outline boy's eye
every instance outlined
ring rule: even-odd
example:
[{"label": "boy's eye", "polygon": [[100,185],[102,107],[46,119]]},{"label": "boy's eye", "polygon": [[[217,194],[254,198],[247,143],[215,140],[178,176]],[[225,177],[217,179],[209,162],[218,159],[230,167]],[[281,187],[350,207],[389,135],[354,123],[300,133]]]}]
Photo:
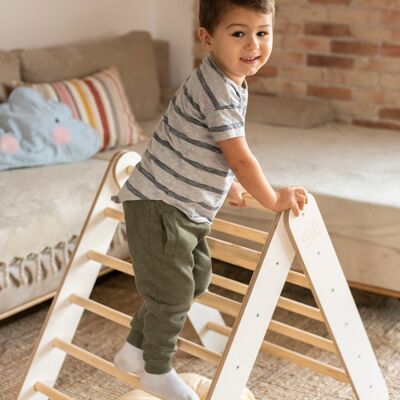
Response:
[{"label": "boy's eye", "polygon": [[258,32],[257,35],[261,37],[263,37],[269,34],[267,33],[269,32],[262,31],[260,32]]},{"label": "boy's eye", "polygon": [[236,32],[234,32],[232,36],[236,37],[240,37],[244,36],[244,33],[240,31]]}]

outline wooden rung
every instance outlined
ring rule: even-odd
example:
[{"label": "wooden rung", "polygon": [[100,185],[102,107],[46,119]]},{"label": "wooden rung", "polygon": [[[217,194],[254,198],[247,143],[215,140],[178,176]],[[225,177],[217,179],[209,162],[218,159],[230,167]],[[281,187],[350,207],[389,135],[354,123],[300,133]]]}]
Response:
[{"label": "wooden rung", "polygon": [[116,209],[111,207],[107,207],[104,211],[104,215],[110,218],[112,218],[120,221],[121,222],[125,222],[124,214],[123,211],[119,210]]},{"label": "wooden rung", "polygon": [[304,304],[300,302],[281,296],[280,297],[277,304],[278,308],[279,307],[298,314],[308,317],[308,318],[324,322],[324,319],[322,314],[318,308]]},{"label": "wooden rung", "polygon": [[304,288],[311,289],[311,287],[308,278],[303,274],[296,271],[295,271],[290,270],[288,274],[287,279],[286,281],[292,284],[303,287]]},{"label": "wooden rung", "polygon": [[140,384],[139,378],[135,375],[131,373],[126,373],[119,370],[110,362],[105,360],[100,357],[89,352],[71,343],[69,343],[59,338],[52,339],[51,345],[63,351],[69,355],[79,360],[116,378],[121,381],[133,386],[139,386]]},{"label": "wooden rung", "polygon": [[192,355],[198,358],[208,362],[214,365],[218,366],[221,360],[222,354],[209,350],[202,346],[198,344],[192,342],[186,339],[179,337],[178,340],[178,349],[184,352]]},{"label": "wooden rung", "polygon": [[[345,371],[341,369],[311,358],[302,354],[264,340],[261,346],[261,352],[275,356],[297,364],[303,367],[307,367],[317,372],[343,382],[350,383]],[[210,329],[218,333],[228,336],[231,334],[231,328],[209,323]]]},{"label": "wooden rung", "polygon": [[235,223],[217,218],[214,218],[212,225],[212,230],[229,234],[230,235],[263,244],[265,243],[268,237],[268,232],[266,232]]},{"label": "wooden rung", "polygon": [[207,237],[207,242],[209,246],[212,258],[233,264],[240,267],[253,271],[256,269],[261,252],[254,250],[235,244],[222,240],[210,237]]},{"label": "wooden rung", "polygon": [[268,329],[274,332],[301,342],[314,346],[332,353],[337,354],[333,341],[307,331],[298,328],[272,319]]},{"label": "wooden rung", "polygon": [[229,278],[216,274],[212,274],[211,281],[212,284],[219,287],[230,290],[233,292],[240,294],[245,295],[248,289],[248,285]]},{"label": "wooden rung", "polygon": [[34,390],[41,393],[45,395],[51,400],[72,400],[72,398],[53,388],[48,386],[45,384],[41,382],[37,382],[34,386]]},{"label": "wooden rung", "polygon": [[119,259],[108,255],[103,254],[93,250],[87,251],[87,258],[94,261],[98,262],[103,265],[107,266],[114,269],[129,275],[134,276],[134,273],[132,264],[128,262]]},{"label": "wooden rung", "polygon": [[[90,299],[84,298],[73,293],[69,298],[70,302],[80,306],[89,311],[123,326],[130,328],[132,317]],[[178,348],[182,351],[197,357],[198,358],[216,365],[220,362],[221,354],[214,352],[178,336]]]},{"label": "wooden rung", "polygon": [[[224,297],[208,291],[195,300],[200,303],[216,309],[223,313],[233,316],[237,316],[241,307],[241,303]],[[298,314],[308,317],[308,318],[324,322],[323,317],[319,309],[282,296],[281,295],[276,306]]]}]

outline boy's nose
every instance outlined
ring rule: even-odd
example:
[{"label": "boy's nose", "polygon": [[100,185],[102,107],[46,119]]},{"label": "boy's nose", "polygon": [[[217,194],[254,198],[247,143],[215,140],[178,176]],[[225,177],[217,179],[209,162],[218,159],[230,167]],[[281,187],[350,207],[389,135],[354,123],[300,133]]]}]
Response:
[{"label": "boy's nose", "polygon": [[259,44],[257,39],[252,37],[250,37],[247,42],[246,47],[251,50],[255,50],[259,48]]}]

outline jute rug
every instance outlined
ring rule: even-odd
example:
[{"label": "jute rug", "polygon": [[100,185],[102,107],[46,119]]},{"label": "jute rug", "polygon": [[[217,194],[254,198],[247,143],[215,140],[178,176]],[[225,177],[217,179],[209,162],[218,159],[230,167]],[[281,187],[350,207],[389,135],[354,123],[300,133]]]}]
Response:
[{"label": "jute rug", "polygon": [[[310,400],[355,399],[350,386],[296,365],[262,353],[258,358],[247,386],[252,390],[258,400]],[[362,318],[390,391],[392,400],[400,399],[400,300],[353,291]],[[50,304],[45,303],[0,323],[0,399],[11,400],[15,398],[33,347]],[[132,389],[130,387],[68,356],[60,374],[56,387],[75,399],[112,400]],[[126,338],[127,329],[85,311],[73,343],[108,360],[112,360],[114,354]],[[134,281],[119,273],[113,273],[99,279],[92,294],[92,298],[130,315],[139,307],[140,299],[134,287]],[[268,332],[267,339],[271,341],[320,360],[339,366],[336,356],[309,346]],[[195,372],[212,378],[215,367],[178,351],[174,365],[178,372]],[[326,329],[322,323],[301,317],[295,314],[278,309],[273,318],[327,337]],[[283,295],[309,304],[314,304],[310,292],[287,285]],[[189,323],[182,335],[196,341],[196,337]],[[245,281],[249,277],[244,274],[240,280]],[[220,265],[219,269],[223,270],[228,266]],[[226,322],[232,322],[228,317]]]}]

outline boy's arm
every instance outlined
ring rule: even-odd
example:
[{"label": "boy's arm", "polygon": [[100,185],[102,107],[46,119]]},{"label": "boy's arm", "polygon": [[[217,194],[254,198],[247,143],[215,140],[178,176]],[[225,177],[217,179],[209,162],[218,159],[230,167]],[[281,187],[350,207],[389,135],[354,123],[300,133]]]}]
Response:
[{"label": "boy's arm", "polygon": [[244,188],[251,195],[265,207],[276,211],[280,211],[291,208],[294,211],[295,215],[299,215],[299,209],[303,209],[304,205],[307,201],[306,190],[300,187],[296,188],[286,188],[276,192],[271,186],[265,177],[258,161],[252,153],[247,144],[246,138],[244,136],[228,139],[218,142],[225,159],[228,165]]}]

